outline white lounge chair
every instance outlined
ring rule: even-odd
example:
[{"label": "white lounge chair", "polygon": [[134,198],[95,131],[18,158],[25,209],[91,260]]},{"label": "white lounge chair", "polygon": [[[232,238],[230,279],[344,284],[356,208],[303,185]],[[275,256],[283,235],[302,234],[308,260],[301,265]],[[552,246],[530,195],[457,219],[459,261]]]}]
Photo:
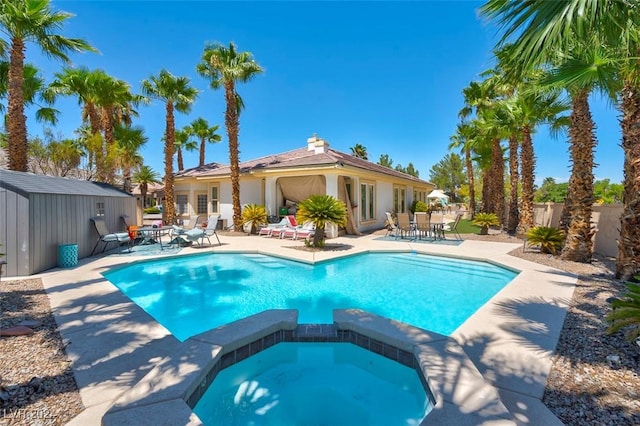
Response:
[{"label": "white lounge chair", "polygon": [[274,230],[277,230],[281,228],[285,228],[287,225],[288,221],[286,217],[279,222],[280,223],[273,224],[269,224],[266,226],[259,229],[258,234],[260,236],[271,237]]},{"label": "white lounge chair", "polygon": [[209,216],[206,228],[195,228],[187,231],[180,235],[193,243],[197,242],[199,246],[203,246],[205,237],[211,246],[210,236],[215,236],[217,240],[219,245],[221,245],[219,238],[216,231],[217,224],[220,216],[221,215],[217,214]]}]

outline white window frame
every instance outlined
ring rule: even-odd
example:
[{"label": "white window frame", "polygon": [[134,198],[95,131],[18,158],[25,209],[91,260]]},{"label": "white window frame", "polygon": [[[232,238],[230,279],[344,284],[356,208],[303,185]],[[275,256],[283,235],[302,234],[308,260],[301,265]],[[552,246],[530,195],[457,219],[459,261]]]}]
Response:
[{"label": "white window frame", "polygon": [[[189,216],[190,207],[189,198],[189,193],[187,192],[176,192],[175,197],[175,208],[176,216]],[[180,197],[185,197],[186,201],[185,206],[185,210],[184,212],[180,212],[180,203],[178,202],[179,198]]]},{"label": "white window frame", "polygon": [[[210,210],[210,214],[220,214],[220,186],[217,184],[210,186],[209,192],[210,196],[209,198]],[[216,194],[214,198],[214,189]]]},{"label": "white window frame", "polygon": [[376,186],[375,182],[369,181],[364,181],[360,180],[360,218],[361,222],[376,221],[376,202],[375,198],[376,192]]},{"label": "white window frame", "polygon": [[[194,206],[195,206],[194,213],[197,215],[208,215],[209,204],[209,200],[208,193],[204,191],[199,191],[194,194],[195,199]],[[199,197],[201,197],[202,196],[206,197],[205,198],[204,206],[204,210],[203,212],[198,209],[201,207]]]},{"label": "white window frame", "polygon": [[399,213],[403,213],[407,212],[407,188],[404,186],[398,186],[394,185],[393,190],[393,204],[394,212]]}]

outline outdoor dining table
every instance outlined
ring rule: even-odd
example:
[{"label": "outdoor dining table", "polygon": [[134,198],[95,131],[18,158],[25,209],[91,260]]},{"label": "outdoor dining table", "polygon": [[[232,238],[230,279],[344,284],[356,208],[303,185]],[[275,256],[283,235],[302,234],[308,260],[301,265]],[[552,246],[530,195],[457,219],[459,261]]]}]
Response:
[{"label": "outdoor dining table", "polygon": [[163,250],[162,237],[164,235],[168,235],[174,228],[171,226],[153,227],[155,226],[145,226],[137,229],[138,233],[144,236],[144,241],[140,244],[152,244],[159,243],[161,250]]}]

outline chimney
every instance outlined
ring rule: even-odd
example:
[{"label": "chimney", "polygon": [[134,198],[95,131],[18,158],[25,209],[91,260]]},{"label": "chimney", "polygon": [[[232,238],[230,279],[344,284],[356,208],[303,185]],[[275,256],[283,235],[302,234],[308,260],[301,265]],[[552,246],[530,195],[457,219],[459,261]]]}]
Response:
[{"label": "chimney", "polygon": [[314,133],[312,137],[307,140],[308,146],[308,151],[314,151],[315,154],[321,153],[325,153],[329,147],[329,143],[323,139],[316,136],[318,135]]}]

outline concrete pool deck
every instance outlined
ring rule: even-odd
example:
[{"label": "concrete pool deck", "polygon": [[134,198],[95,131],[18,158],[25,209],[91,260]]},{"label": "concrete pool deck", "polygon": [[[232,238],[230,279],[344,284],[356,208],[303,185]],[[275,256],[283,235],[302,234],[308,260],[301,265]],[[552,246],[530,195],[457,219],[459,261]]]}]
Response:
[{"label": "concrete pool deck", "polygon": [[[302,241],[270,239],[255,236],[241,237],[220,235],[222,246],[182,249],[178,255],[211,252],[258,252],[308,262],[312,262],[370,251],[408,251],[490,261],[520,271],[517,277],[476,312],[451,335],[471,360],[484,379],[494,387],[514,420],[505,420],[505,424],[562,424],[541,402],[552,358],[577,278],[571,274],[506,254],[521,245],[470,240],[457,244],[422,243],[383,240],[379,235],[349,236],[328,240],[330,244],[343,244],[349,248],[334,251],[310,252],[291,248],[304,245]],[[85,410],[68,424],[73,425],[99,425],[103,416],[115,402],[131,389],[159,363],[180,348],[181,343],[145,312],[102,277],[101,273],[115,266],[121,266],[136,260],[150,260],[149,256],[108,256],[81,259],[77,267],[66,269],[55,269],[39,275],[48,294],[61,335],[65,341]],[[469,402],[476,397],[463,376],[452,374],[443,386],[459,400]],[[487,423],[496,424],[496,419],[487,418]],[[175,250],[166,252],[175,256]],[[460,403],[461,407],[474,405]]]}]

